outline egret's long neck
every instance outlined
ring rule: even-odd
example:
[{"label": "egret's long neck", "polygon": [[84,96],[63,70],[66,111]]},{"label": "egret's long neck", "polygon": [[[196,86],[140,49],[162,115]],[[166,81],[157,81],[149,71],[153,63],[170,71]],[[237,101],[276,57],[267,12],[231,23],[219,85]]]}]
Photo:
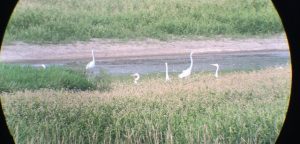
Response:
[{"label": "egret's long neck", "polygon": [[191,69],[193,65],[193,61],[192,54],[191,52],[190,57],[191,63],[189,69]]},{"label": "egret's long neck", "polygon": [[92,52],[93,61],[95,61],[93,49]]},{"label": "egret's long neck", "polygon": [[168,64],[166,62],[165,66],[166,64],[166,75],[168,75]]},{"label": "egret's long neck", "polygon": [[168,67],[167,63],[165,63],[166,67],[166,81],[168,81],[170,79],[168,73]]},{"label": "egret's long neck", "polygon": [[218,77],[218,73],[219,67],[218,65],[215,73],[215,76]]},{"label": "egret's long neck", "polygon": [[135,79],[136,81],[140,78],[138,74]]}]

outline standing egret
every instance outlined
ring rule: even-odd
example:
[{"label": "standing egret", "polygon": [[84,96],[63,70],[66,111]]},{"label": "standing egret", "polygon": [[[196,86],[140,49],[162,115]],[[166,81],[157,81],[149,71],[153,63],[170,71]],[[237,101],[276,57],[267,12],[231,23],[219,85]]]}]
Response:
[{"label": "standing egret", "polygon": [[138,80],[139,80],[140,76],[138,73],[137,73],[132,74],[131,76],[135,77],[134,82],[136,85]]},{"label": "standing egret", "polygon": [[169,81],[170,79],[168,73],[168,64],[169,63],[165,62],[166,70],[166,81]]},{"label": "standing egret", "polygon": [[37,64],[32,66],[40,68],[38,67],[40,67],[44,69],[46,69],[46,65],[44,64]]},{"label": "standing egret", "polygon": [[43,67],[43,69],[46,69],[46,65],[45,64],[41,64],[41,67]]},{"label": "standing egret", "polygon": [[283,69],[283,67],[281,66],[277,66],[276,69]]},{"label": "standing egret", "polygon": [[94,53],[92,49],[92,56],[93,60],[89,62],[86,66],[86,70],[91,69],[95,67],[95,62]]},{"label": "standing egret", "polygon": [[218,78],[218,74],[219,66],[218,64],[211,64],[212,66],[216,66],[217,70],[216,68],[215,74],[215,77]]},{"label": "standing egret", "polygon": [[192,56],[193,52],[190,53],[190,58],[191,62],[190,67],[185,70],[183,70],[181,74],[178,75],[179,79],[180,78],[188,77],[191,73],[192,68],[193,64],[193,61]]}]

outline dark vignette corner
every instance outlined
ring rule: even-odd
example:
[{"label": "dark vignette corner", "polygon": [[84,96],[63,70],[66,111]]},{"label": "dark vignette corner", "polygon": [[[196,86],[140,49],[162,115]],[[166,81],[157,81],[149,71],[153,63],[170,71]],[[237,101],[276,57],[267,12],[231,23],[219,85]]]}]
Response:
[{"label": "dark vignette corner", "polygon": [[[14,8],[18,1],[19,0],[3,0],[1,1],[0,2],[0,39],[0,43],[1,43],[0,47],[0,51],[1,51],[3,38],[4,38],[5,29],[6,27],[12,12],[13,12]],[[13,138],[9,131],[2,108],[1,101],[0,102],[0,143],[14,144],[15,143]]]},{"label": "dark vignette corner", "polygon": [[299,98],[300,94],[299,83],[299,57],[297,59],[297,55],[299,56],[300,40],[300,25],[299,21],[300,11],[298,3],[296,1],[288,0],[282,1],[284,0],[272,0],[273,3],[280,17],[285,30],[288,41],[292,66],[292,81],[291,94],[290,98],[289,105],[284,123],[280,133],[277,139],[276,143],[284,143],[296,141],[299,141],[299,136],[297,133],[299,125],[298,117],[300,108],[299,107],[299,102],[300,102]]}]

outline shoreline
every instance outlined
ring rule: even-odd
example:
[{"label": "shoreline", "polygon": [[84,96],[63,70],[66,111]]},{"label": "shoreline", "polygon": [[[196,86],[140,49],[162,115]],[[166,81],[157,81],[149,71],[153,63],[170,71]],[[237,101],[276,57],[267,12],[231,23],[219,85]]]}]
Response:
[{"label": "shoreline", "polygon": [[273,37],[263,38],[232,39],[226,38],[209,39],[191,40],[183,40],[161,41],[150,39],[139,41],[135,40],[129,41],[119,41],[95,39],[88,42],[77,42],[70,44],[45,44],[41,45],[21,43],[20,42],[10,45],[3,45],[1,52],[1,62],[12,62],[37,61],[71,61],[73,60],[86,61],[91,59],[91,49],[94,49],[95,58],[98,60],[123,60],[140,59],[169,58],[189,55],[190,51],[194,51],[197,54],[210,54],[237,53],[244,52],[287,51],[289,50],[288,44],[285,35],[278,35]]},{"label": "shoreline", "polygon": [[[98,61],[105,62],[124,61],[140,60],[144,60],[167,59],[173,59],[187,57],[189,56],[189,53],[185,53],[183,54],[178,54],[158,55],[150,55],[134,56],[113,57],[109,57],[95,58],[97,62]],[[81,58],[83,59],[23,59],[17,60],[19,59],[3,61],[1,62],[8,63],[14,63],[33,64],[38,64],[40,63],[49,64],[53,63],[52,64],[65,62],[68,63],[68,62],[81,61],[81,62],[90,60],[91,58],[87,60],[86,58]],[[280,50],[275,49],[271,50],[259,50],[239,51],[232,51],[216,52],[196,53],[192,54],[195,56],[196,55],[226,55],[230,54],[233,55],[237,54],[237,55],[249,53],[258,54],[274,52],[288,52],[288,50]]]}]

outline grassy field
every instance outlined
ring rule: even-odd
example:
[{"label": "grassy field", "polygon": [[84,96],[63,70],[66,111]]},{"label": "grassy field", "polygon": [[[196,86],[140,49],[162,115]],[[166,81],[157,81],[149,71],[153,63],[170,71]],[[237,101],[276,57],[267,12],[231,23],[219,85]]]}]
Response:
[{"label": "grassy field", "polygon": [[25,90],[36,90],[44,88],[58,90],[62,89],[69,90],[98,90],[102,91],[110,89],[110,77],[105,73],[101,73],[98,75],[92,77],[94,78],[90,78],[82,72],[64,68],[56,67],[48,67],[45,69],[40,68],[36,68],[29,66],[27,66],[0,64],[0,92],[9,92]]},{"label": "grassy field", "polygon": [[12,16],[5,35],[5,42],[16,41],[23,41],[33,43],[59,43],[76,41],[81,40],[88,40],[92,38],[103,38],[134,39],[153,38],[162,40],[167,39],[174,38],[207,36],[212,37],[217,35],[235,37],[265,35],[270,35],[284,32],[278,15],[270,0],[249,0],[245,1],[235,0],[191,0],[187,1],[183,0],[74,0],[70,1],[50,0],[21,0],[18,4]]},{"label": "grassy field", "polygon": [[17,91],[13,93],[1,93],[1,100],[10,130],[17,143],[134,143],[274,143],[281,129],[287,108],[291,85],[291,74],[289,66],[282,69],[271,68],[254,71],[221,73],[218,79],[214,78],[212,74],[193,74],[189,79],[183,80],[173,79],[169,82],[164,82],[164,78],[157,76],[153,76],[141,79],[139,85],[134,85],[132,81],[112,79],[112,90],[103,92],[97,91],[86,91],[72,92],[61,90],[53,90],[45,89],[34,91]]}]

